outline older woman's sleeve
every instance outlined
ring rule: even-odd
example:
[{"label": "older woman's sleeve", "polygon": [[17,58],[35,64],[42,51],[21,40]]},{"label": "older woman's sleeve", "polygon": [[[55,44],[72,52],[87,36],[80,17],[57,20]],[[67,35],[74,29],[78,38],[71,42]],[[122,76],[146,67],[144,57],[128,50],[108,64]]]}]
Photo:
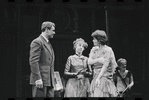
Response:
[{"label": "older woman's sleeve", "polygon": [[70,72],[71,66],[71,57],[68,57],[65,67],[64,74],[69,77],[73,77],[77,74]]}]

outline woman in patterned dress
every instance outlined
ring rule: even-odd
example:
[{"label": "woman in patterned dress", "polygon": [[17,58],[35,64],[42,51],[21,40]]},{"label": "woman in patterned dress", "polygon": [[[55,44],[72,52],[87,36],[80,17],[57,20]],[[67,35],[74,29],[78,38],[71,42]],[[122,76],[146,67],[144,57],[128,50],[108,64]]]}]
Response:
[{"label": "woman in patterned dress", "polygon": [[78,39],[77,39],[73,42],[75,51],[75,54],[68,57],[65,68],[64,73],[65,75],[69,77],[68,81],[66,85],[64,96],[65,97],[87,97],[90,85],[89,79],[86,77],[91,75],[91,69],[88,65],[87,62],[88,58],[82,55],[83,50],[84,52],[85,47],[87,47],[88,46],[86,42],[81,38],[80,38]]},{"label": "woman in patterned dress", "polygon": [[115,58],[114,52],[113,52],[112,48],[106,45],[107,40],[108,40],[107,36],[105,32],[101,30],[96,30],[96,31],[92,33],[93,41],[94,46],[91,50],[89,55],[88,64],[92,66],[93,70],[93,79],[91,83],[90,92],[90,97],[116,97],[117,95],[117,91],[113,81],[113,74],[117,65]]}]

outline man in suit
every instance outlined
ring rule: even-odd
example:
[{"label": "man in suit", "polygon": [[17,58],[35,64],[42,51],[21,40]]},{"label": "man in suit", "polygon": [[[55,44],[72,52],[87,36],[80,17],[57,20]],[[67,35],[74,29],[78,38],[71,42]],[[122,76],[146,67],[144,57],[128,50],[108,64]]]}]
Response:
[{"label": "man in suit", "polygon": [[55,61],[54,52],[50,42],[49,43],[49,39],[53,38],[53,37],[55,33],[55,24],[51,22],[47,21],[46,21],[42,23],[41,28],[42,34],[41,32],[40,36],[33,40],[30,45],[30,56],[29,60],[31,72],[30,77],[30,83],[32,86],[32,97],[54,97],[54,84],[55,86],[54,77],[54,59]]}]

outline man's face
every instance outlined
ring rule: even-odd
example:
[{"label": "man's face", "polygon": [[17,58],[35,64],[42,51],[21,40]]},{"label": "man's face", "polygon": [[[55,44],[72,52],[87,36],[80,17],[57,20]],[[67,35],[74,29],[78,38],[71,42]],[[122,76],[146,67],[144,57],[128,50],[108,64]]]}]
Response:
[{"label": "man's face", "polygon": [[53,26],[52,25],[51,29],[46,29],[46,31],[48,38],[53,38],[53,37],[55,33],[55,27]]}]

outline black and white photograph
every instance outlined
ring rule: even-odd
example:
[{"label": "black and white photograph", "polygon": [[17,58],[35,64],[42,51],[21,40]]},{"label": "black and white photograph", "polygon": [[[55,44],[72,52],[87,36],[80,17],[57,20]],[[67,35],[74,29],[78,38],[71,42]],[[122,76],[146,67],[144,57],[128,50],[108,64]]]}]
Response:
[{"label": "black and white photograph", "polygon": [[2,0],[0,4],[0,35],[1,47],[0,51],[1,61],[1,67],[0,74],[1,79],[0,92],[0,98],[58,98],[124,98],[141,98],[145,100],[149,97],[148,93],[149,85],[148,81],[149,79],[149,35],[148,37],[149,29],[149,1],[145,0]]}]

